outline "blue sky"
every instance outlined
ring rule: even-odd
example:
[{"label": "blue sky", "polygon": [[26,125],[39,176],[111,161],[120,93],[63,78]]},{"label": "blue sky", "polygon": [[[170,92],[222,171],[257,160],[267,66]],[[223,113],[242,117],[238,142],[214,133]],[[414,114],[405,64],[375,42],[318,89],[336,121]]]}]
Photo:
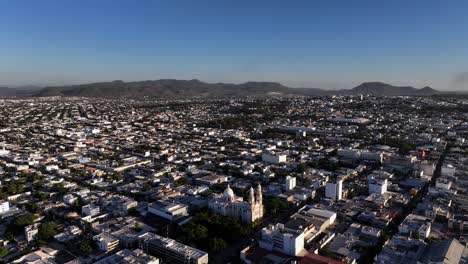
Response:
[{"label": "blue sky", "polygon": [[364,81],[383,81],[398,85],[432,86],[439,89],[468,89],[468,1],[404,0],[379,1],[297,0],[286,1],[264,0],[160,0],[40,0],[0,0],[0,85],[20,85],[31,84],[54,85],[115,80],[142,80],[166,78],[189,79],[195,78],[210,82],[276,81],[298,87],[349,88]]}]

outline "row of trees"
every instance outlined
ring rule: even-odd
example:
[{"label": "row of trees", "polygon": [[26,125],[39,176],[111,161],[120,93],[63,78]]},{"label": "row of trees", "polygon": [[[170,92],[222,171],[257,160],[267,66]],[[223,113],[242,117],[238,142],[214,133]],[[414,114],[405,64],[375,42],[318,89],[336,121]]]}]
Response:
[{"label": "row of trees", "polygon": [[253,231],[253,225],[246,225],[241,223],[240,219],[218,215],[214,215],[205,210],[196,214],[191,221],[178,230],[178,240],[190,245],[213,253],[224,250],[229,244],[237,242],[248,235]]}]

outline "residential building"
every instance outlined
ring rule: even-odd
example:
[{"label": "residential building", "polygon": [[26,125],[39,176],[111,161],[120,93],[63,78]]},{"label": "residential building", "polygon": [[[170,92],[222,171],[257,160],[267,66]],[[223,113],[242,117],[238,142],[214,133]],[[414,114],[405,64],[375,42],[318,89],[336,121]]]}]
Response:
[{"label": "residential building", "polygon": [[208,264],[208,253],[185,245],[178,242],[172,239],[160,236],[153,233],[148,232],[139,236],[140,243],[140,248],[145,252],[158,257],[163,261],[167,263],[195,264]]}]

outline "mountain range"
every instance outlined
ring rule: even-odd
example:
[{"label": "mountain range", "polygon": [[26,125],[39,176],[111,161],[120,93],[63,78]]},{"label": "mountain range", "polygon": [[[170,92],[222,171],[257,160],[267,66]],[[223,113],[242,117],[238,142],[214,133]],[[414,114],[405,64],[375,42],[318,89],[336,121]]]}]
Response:
[{"label": "mountain range", "polygon": [[254,96],[289,95],[319,96],[317,95],[344,95],[363,94],[393,96],[400,95],[428,96],[442,93],[429,87],[425,87],[420,89],[408,86],[395,86],[380,82],[365,82],[351,89],[333,90],[328,90],[316,88],[291,88],[275,82],[247,82],[242,84],[222,83],[208,83],[197,80],[186,80],[162,79],[160,80],[129,82],[118,81],[94,83],[78,85],[43,87],[45,88],[32,87],[12,88],[0,87],[0,96],[6,97],[15,96],[21,97],[26,96],[42,97],[46,96],[83,97],[93,97],[102,98],[109,97],[113,98],[120,97],[132,97],[136,98],[141,97],[180,98],[201,97],[199,98],[218,97]]}]

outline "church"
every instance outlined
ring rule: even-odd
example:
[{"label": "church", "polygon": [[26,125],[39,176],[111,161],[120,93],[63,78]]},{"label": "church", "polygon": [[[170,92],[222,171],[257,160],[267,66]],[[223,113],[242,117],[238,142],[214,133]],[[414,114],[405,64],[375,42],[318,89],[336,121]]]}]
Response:
[{"label": "church", "polygon": [[263,218],[263,213],[262,190],[260,183],[255,190],[251,187],[249,191],[249,196],[248,201],[244,201],[242,197],[236,196],[230,186],[227,187],[223,194],[216,195],[208,204],[210,210],[214,213],[237,218],[241,218],[243,223],[252,223],[257,220]]}]

